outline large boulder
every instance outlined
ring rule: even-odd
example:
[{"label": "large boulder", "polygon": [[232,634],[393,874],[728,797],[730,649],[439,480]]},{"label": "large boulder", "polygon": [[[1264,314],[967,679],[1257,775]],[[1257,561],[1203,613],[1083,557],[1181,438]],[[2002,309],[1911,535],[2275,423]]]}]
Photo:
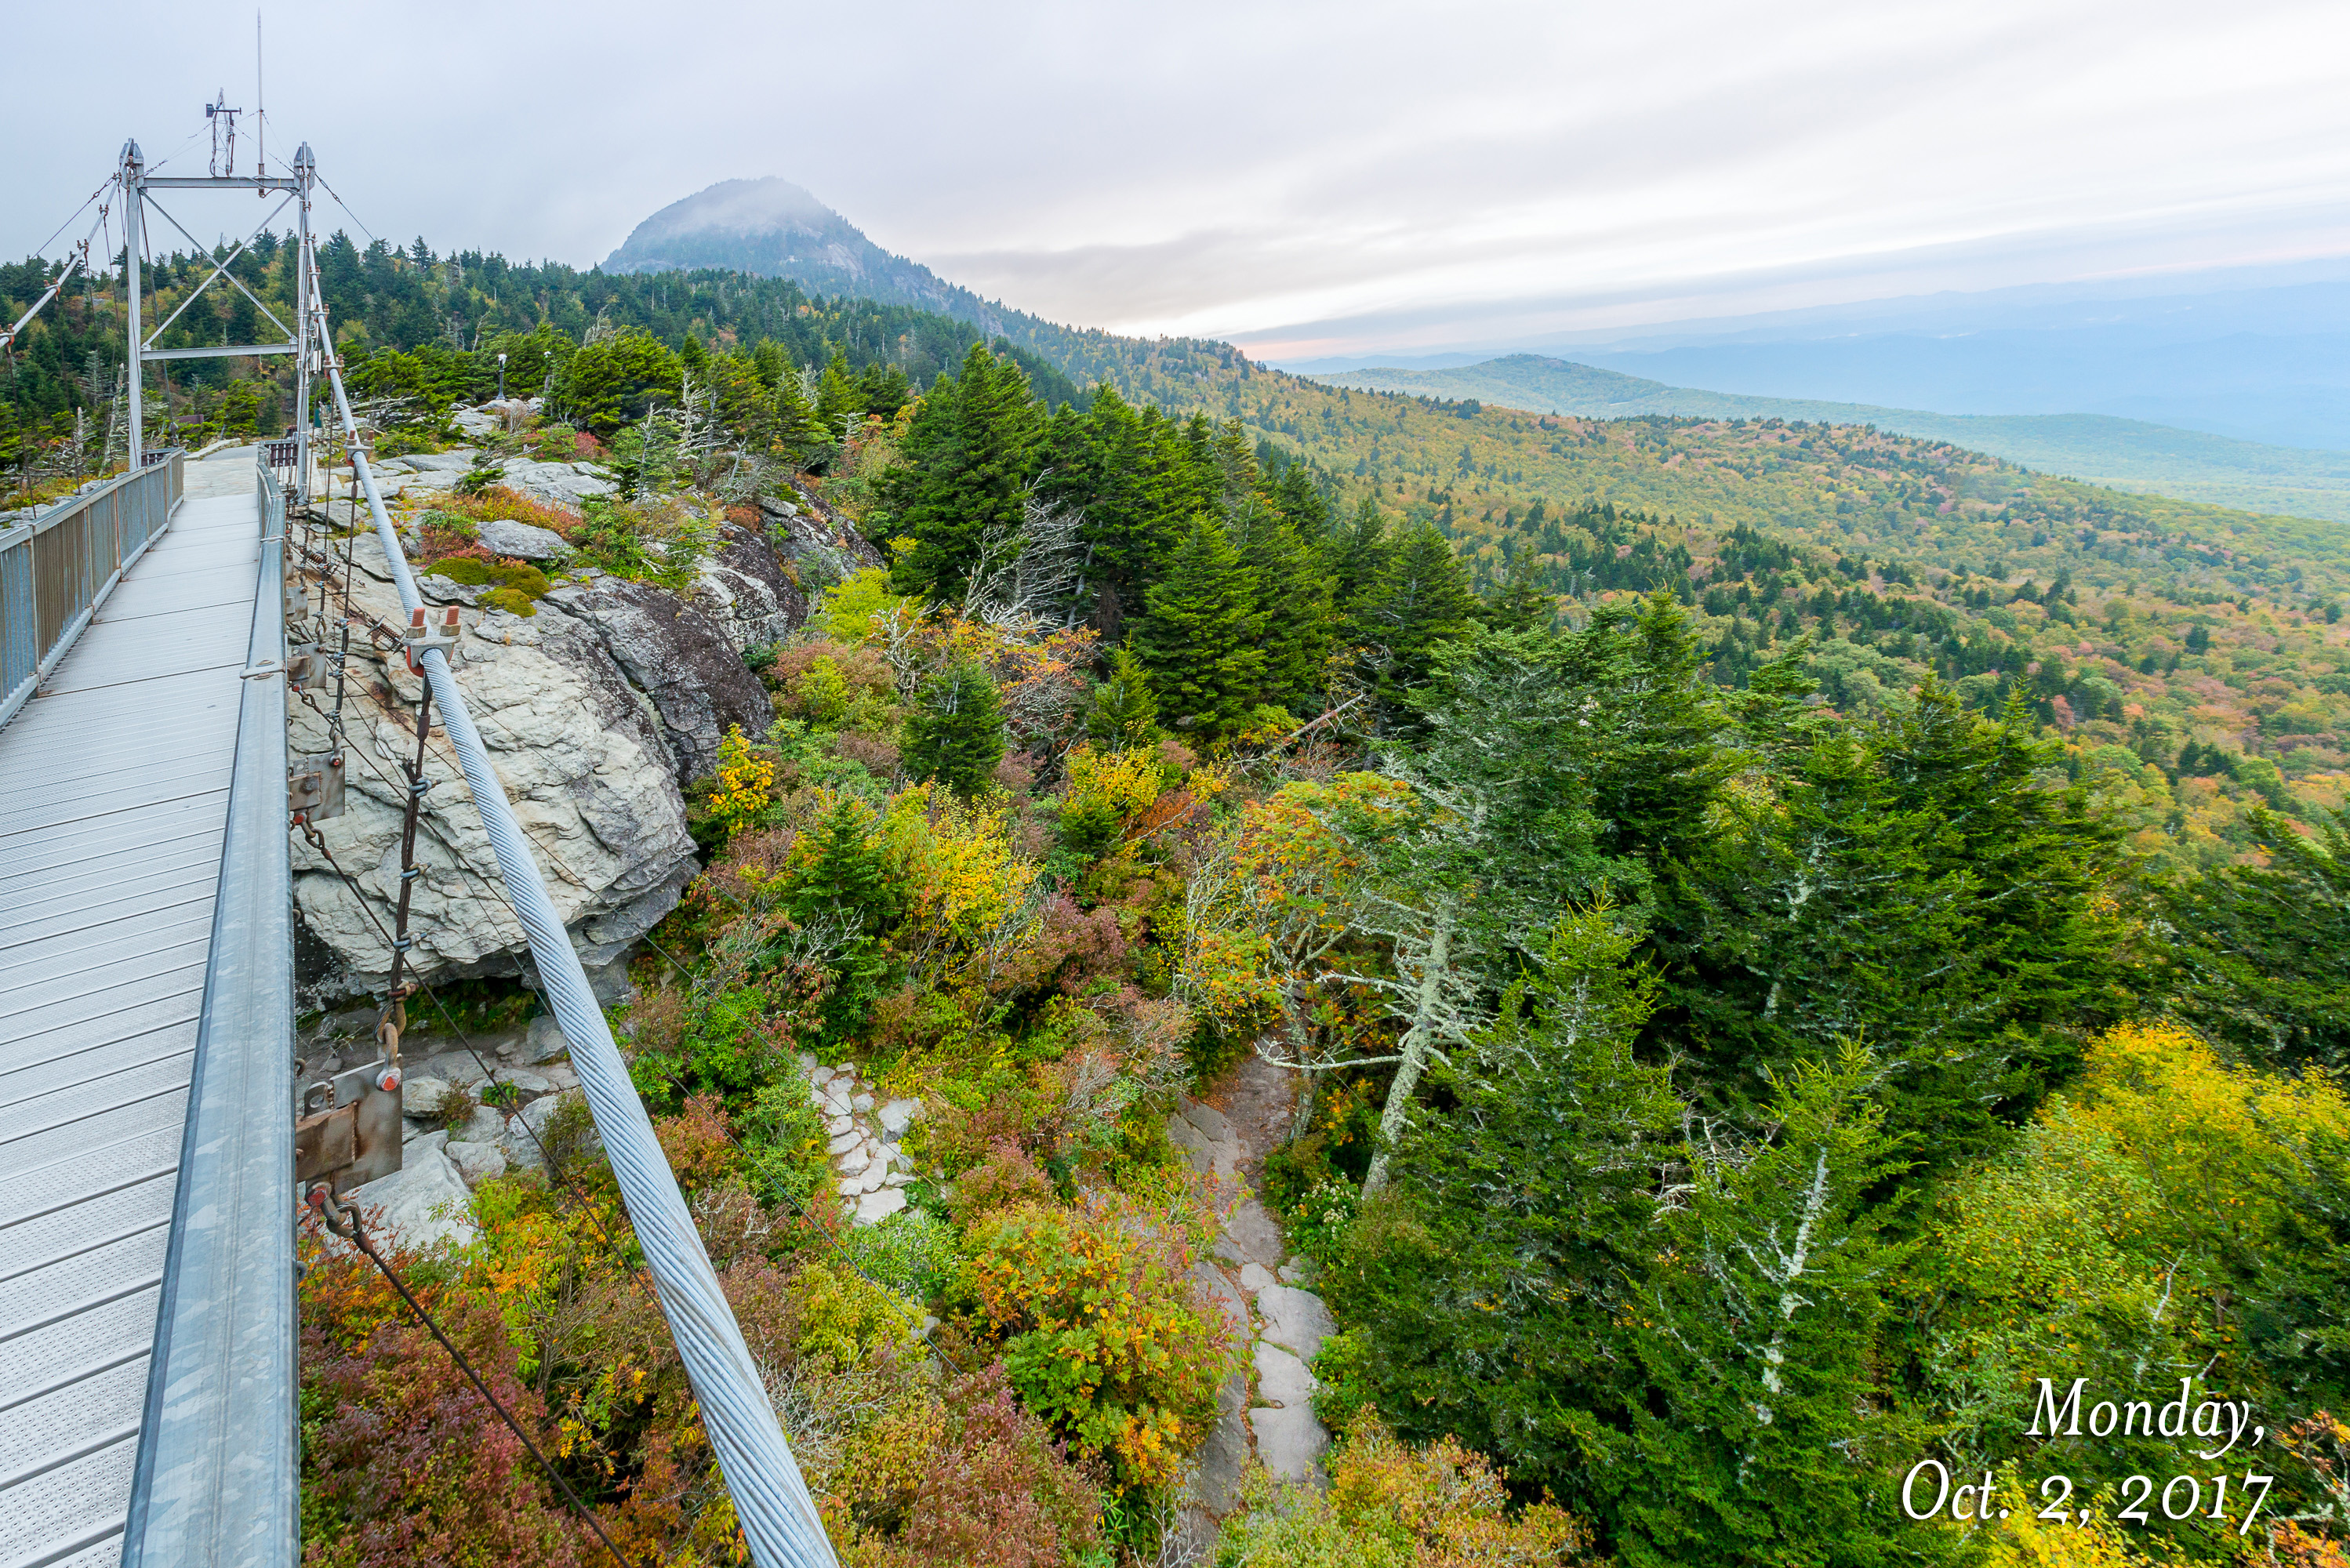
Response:
[{"label": "large boulder", "polygon": [[[657,706],[637,691],[595,625],[544,607],[531,618],[487,611],[464,632],[457,675],[502,784],[546,874],[547,889],[588,963],[608,964],[670,910],[696,867],[672,747]],[[421,683],[395,656],[385,671],[357,662],[343,701],[348,746],[346,812],[317,826],[333,862],[302,839],[293,845],[296,899],[307,940],[304,981],[314,995],[331,997],[380,988],[388,979],[388,954],[376,921],[389,929],[399,889],[399,847],[405,792],[400,774],[415,749],[412,712]],[[411,961],[428,976],[521,973],[524,933],[504,904],[495,857],[448,741],[437,735],[426,752],[427,778],[411,917]],[[374,535],[356,540],[355,608],[390,624],[404,620]],[[290,705],[290,751],[299,755],[329,750],[325,715],[303,702]],[[729,661],[764,706],[764,695],[730,651]]]},{"label": "large boulder", "polygon": [[584,500],[608,498],[617,492],[617,484],[605,473],[590,465],[514,458],[502,463],[503,482],[507,487],[544,503],[575,508]]},{"label": "large boulder", "polygon": [[496,556],[529,561],[555,561],[569,556],[569,546],[561,536],[551,530],[507,519],[488,519],[477,524],[477,542]]},{"label": "large boulder", "polygon": [[405,1147],[401,1170],[346,1192],[343,1199],[359,1210],[372,1239],[388,1239],[404,1249],[425,1250],[448,1241],[463,1246],[479,1234],[470,1207],[469,1189],[459,1170],[438,1143],[421,1139]]},{"label": "large boulder", "polygon": [[806,622],[809,600],[794,574],[787,573],[763,529],[730,522],[721,524],[717,548],[700,564],[691,594],[694,602],[726,636],[739,652],[757,645],[779,641]]}]

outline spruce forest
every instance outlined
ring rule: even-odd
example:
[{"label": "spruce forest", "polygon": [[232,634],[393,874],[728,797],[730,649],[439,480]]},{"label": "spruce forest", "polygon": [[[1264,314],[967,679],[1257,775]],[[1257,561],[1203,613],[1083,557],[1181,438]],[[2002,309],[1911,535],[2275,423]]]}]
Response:
[{"label": "spruce forest", "polygon": [[[614,576],[680,583],[721,524],[794,496],[882,561],[810,579],[806,628],[746,657],[781,716],[687,790],[705,867],[639,957],[615,1025],[843,1562],[864,1565],[1713,1565],[2350,1563],[2350,550],[2337,527],[2100,489],[1862,427],[1657,418],[1600,422],[1341,388],[1264,369],[1222,343],[1123,339],[1005,313],[989,327],[729,272],[611,275],[337,237],[322,252],[328,306],[381,455],[461,445],[451,412],[505,390],[532,402],[489,445],[603,464],[620,493],[567,512],[481,485],[420,505],[421,556],[465,557],[469,518],[526,517]],[[306,1563],[593,1563],[746,1561],[690,1390],[592,1140],[571,1138],[557,1173],[482,1182],[476,1242],[406,1260],[419,1288],[598,1521],[592,1531],[363,1263],[315,1252],[303,1284]],[[1243,1172],[1327,1321],[1304,1357],[1329,1449],[1310,1483],[1253,1469],[1208,1527],[1191,1506],[1232,1386],[1265,1396],[1275,1373],[1201,1279],[1244,1194],[1178,1109],[1273,1085],[1287,1108]],[[99,282],[76,293],[0,370],[0,460],[21,499],[53,496],[110,462],[120,303]],[[905,1211],[858,1227],[837,1211],[810,1081],[840,1068],[922,1112],[903,1135],[917,1176]],[[2042,1378],[2097,1400],[2249,1401],[2266,1438],[2197,1466],[2198,1509],[2168,1512],[2178,1442],[2037,1434]],[[283,375],[208,359],[170,391],[173,442],[270,435],[300,416]],[[1921,1460],[2003,1505],[1919,1519]],[[264,302],[286,298],[287,245],[233,264]],[[254,341],[236,295],[180,340]],[[157,264],[163,308],[203,275],[192,254]],[[535,1007],[518,986],[473,990],[484,1018]],[[44,281],[32,262],[0,271],[13,315]]]}]

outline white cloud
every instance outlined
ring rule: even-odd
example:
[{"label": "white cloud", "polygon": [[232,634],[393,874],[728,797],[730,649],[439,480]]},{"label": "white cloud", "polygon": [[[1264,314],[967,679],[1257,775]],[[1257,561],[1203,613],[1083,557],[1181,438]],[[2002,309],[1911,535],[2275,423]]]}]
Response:
[{"label": "white cloud", "polygon": [[[380,234],[593,262],[657,207],[724,177],[776,173],[806,185],[886,244],[976,288],[1052,317],[1135,331],[1204,332],[1293,350],[1497,341],[1524,331],[1955,287],[2341,253],[2350,202],[2350,113],[2337,81],[2350,12],[2293,0],[2199,5],[2067,0],[1620,7],[1542,4],[973,7],[916,0],[850,7],[463,5],[431,0],[273,15],[272,148],[310,139],[328,177]],[[247,14],[195,15],[159,2],[21,17],[6,119],[15,172],[0,244],[22,254],[101,177],[126,133],[159,158],[195,127],[214,88],[250,99]]]}]

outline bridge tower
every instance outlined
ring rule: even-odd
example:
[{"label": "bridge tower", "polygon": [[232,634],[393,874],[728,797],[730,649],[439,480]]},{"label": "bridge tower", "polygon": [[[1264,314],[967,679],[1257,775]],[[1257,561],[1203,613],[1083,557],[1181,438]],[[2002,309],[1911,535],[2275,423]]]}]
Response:
[{"label": "bridge tower", "polygon": [[[311,213],[317,166],[307,141],[298,150],[289,171],[273,176],[265,165],[245,175],[235,171],[234,135],[226,143],[225,166],[216,150],[213,171],[202,176],[161,176],[149,171],[136,140],[126,141],[118,166],[126,237],[128,411],[131,451],[145,458],[144,371],[150,363],[194,358],[291,354],[296,358],[296,504],[307,503],[309,496],[310,399],[312,376],[321,353],[320,303],[315,286]],[[275,192],[282,197],[163,321],[149,331],[144,328],[142,261],[152,210],[201,256],[208,251],[154,196],[158,191],[224,192],[250,190],[265,201]],[[197,298],[225,278],[284,338],[258,343],[158,348],[156,344]],[[231,266],[290,206],[294,207],[298,287],[293,325],[283,321],[235,275]]]}]

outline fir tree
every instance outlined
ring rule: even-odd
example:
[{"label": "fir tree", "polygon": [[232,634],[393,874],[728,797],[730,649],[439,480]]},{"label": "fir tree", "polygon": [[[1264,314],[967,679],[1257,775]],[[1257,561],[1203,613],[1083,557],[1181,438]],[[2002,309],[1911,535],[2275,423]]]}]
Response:
[{"label": "fir tree", "polygon": [[985,789],[1004,753],[1003,722],[996,688],[976,663],[965,660],[931,678],[921,689],[918,709],[908,723],[909,739],[903,760],[916,779],[935,779],[961,795],[969,796]]},{"label": "fir tree", "polygon": [[1532,554],[1520,552],[1512,564],[1510,574],[1498,593],[1481,606],[1476,618],[1482,625],[1502,632],[1548,629],[1556,620],[1556,608],[1553,597],[1540,589],[1534,580]]},{"label": "fir tree", "polygon": [[1380,587],[1360,615],[1364,628],[1376,649],[1377,682],[1383,724],[1391,725],[1403,719],[1407,693],[1427,681],[1440,644],[1460,636],[1471,624],[1478,604],[1469,587],[1466,570],[1431,524],[1422,523],[1405,536]]},{"label": "fir tree", "polygon": [[1340,635],[1351,643],[1363,644],[1376,640],[1370,613],[1383,588],[1395,557],[1395,545],[1374,499],[1366,494],[1349,522],[1334,533],[1324,554]]},{"label": "fir tree", "polygon": [[1155,408],[1138,411],[1105,382],[1084,415],[1065,403],[1051,422],[1038,489],[1044,498],[1075,507],[1086,518],[1085,537],[1091,550],[1097,625],[1106,639],[1117,639],[1125,622],[1144,613],[1148,589],[1164,572],[1192,515],[1213,507],[1220,484],[1177,427]]},{"label": "fir tree", "polygon": [[1101,750],[1118,752],[1144,748],[1157,743],[1161,734],[1157,722],[1158,706],[1146,672],[1129,648],[1120,647],[1113,654],[1108,677],[1095,686],[1087,716],[1086,728],[1088,738]]},{"label": "fir tree", "polygon": [[1358,1224],[1354,1253],[1324,1287],[1364,1342],[1354,1361],[1378,1406],[1414,1435],[1456,1434],[1529,1482],[1574,1495],[1588,1432],[1607,1432],[1638,1386],[1624,1334],[1655,1249],[1656,1168],[1677,1158],[1682,1107],[1665,1069],[1640,1063],[1632,1044],[1655,1005],[1656,982],[1630,960],[1639,934],[1605,908],[1567,915],[1534,945],[1537,955],[1504,996],[1497,1019],[1432,1075],[1451,1113],[1417,1124],[1399,1140],[1390,1196]]},{"label": "fir tree", "polygon": [[836,348],[820,379],[815,410],[816,420],[829,440],[837,442],[843,440],[846,422],[863,414],[865,406],[858,380],[851,371],[844,350]]},{"label": "fir tree", "polygon": [[2169,933],[2161,950],[2168,988],[2197,1027],[2273,1069],[2318,1068],[2338,1072],[2350,1065],[2350,814],[2319,818],[2309,835],[2265,807],[2254,806],[2249,819],[2270,859],[2266,866],[2225,866],[2167,890],[2165,912]]},{"label": "fir tree", "polygon": [[800,372],[785,359],[775,379],[774,397],[774,415],[776,444],[785,457],[795,463],[806,463],[830,445],[805,388]]},{"label": "fir tree", "polygon": [[871,1004],[880,997],[889,967],[880,940],[900,912],[889,881],[883,846],[872,831],[870,809],[854,798],[842,796],[816,825],[817,854],[792,877],[784,909],[802,936],[822,938],[829,944],[832,983],[823,1005],[826,1039],[838,1040],[855,1033],[868,1023]]},{"label": "fir tree", "polygon": [[1889,1284],[1911,1248],[1879,1234],[1891,1211],[1865,1200],[1908,1168],[1901,1138],[1887,1129],[1869,1091],[1879,1067],[1866,1051],[1846,1044],[1821,1061],[1800,1063],[1775,1085],[1765,1139],[1711,1137],[1689,1146],[1689,1198],[1669,1216],[1634,1318],[1638,1342],[1623,1345],[1648,1386],[1624,1408],[1629,1434],[1604,1436],[1590,1453],[1586,1483],[1600,1494],[1622,1562],[1646,1568],[1682,1563],[1865,1565],[1918,1562],[1916,1542],[1887,1529],[1879,1471],[1894,1469],[1928,1434],[1884,1383],[1875,1346],[1890,1314]]},{"label": "fir tree", "polygon": [[1329,581],[1288,520],[1252,499],[1245,507],[1246,529],[1240,549],[1257,595],[1258,647],[1263,659],[1263,701],[1301,711],[1322,684],[1323,668],[1333,637]]},{"label": "fir tree", "polygon": [[998,360],[980,344],[967,353],[960,378],[942,381],[920,402],[902,447],[905,464],[892,472],[881,488],[895,526],[914,542],[892,565],[892,581],[897,592],[923,594],[943,602],[959,602],[983,536],[993,527],[1017,528],[1022,521],[1022,497],[1031,478],[1042,422],[1021,369],[1009,358]]},{"label": "fir tree", "polygon": [[1315,485],[1303,462],[1292,462],[1283,468],[1269,494],[1272,506],[1309,545],[1317,546],[1329,535],[1333,520],[1329,504]]},{"label": "fir tree", "polygon": [[1171,726],[1180,735],[1211,743],[1238,730],[1248,717],[1263,678],[1264,659],[1256,647],[1255,587],[1219,520],[1205,513],[1195,517],[1163,580],[1149,589],[1146,614],[1133,642],[1161,710],[1171,715]]}]

